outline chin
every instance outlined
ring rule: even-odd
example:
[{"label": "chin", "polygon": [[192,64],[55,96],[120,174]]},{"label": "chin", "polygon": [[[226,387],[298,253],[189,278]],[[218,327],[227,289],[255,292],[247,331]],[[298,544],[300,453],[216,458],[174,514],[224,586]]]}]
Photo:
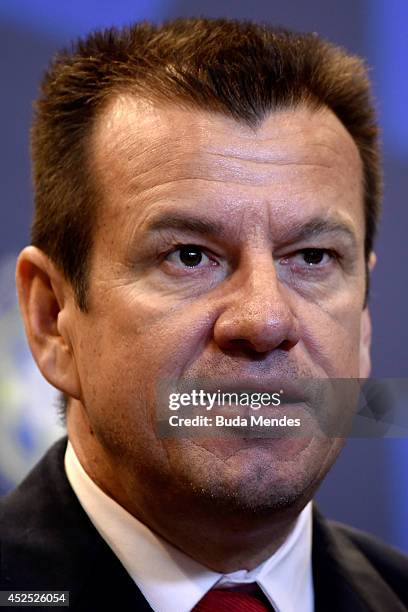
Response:
[{"label": "chin", "polygon": [[307,480],[303,481],[290,481],[275,483],[271,481],[267,484],[263,482],[249,481],[245,479],[240,482],[218,481],[209,482],[195,486],[191,482],[194,498],[201,506],[210,506],[213,514],[215,512],[220,520],[223,516],[233,518],[237,521],[248,518],[261,518],[282,513],[287,514],[291,509],[295,515],[301,510],[312,497],[314,489]]},{"label": "chin", "polygon": [[194,443],[194,449],[189,452],[183,451],[184,461],[183,478],[196,502],[216,508],[218,514],[223,513],[239,517],[251,515],[260,517],[285,510],[299,512],[311,498],[334,461],[341,447],[341,442],[332,439],[304,438],[291,438],[282,439],[239,439],[227,440],[213,439]]}]

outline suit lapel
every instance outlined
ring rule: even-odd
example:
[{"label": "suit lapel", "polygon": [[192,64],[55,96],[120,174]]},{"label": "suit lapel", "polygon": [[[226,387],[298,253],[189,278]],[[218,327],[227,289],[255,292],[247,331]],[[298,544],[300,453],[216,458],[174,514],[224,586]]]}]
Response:
[{"label": "suit lapel", "polygon": [[313,577],[315,597],[315,612],[358,612],[362,611],[379,612],[389,611],[402,612],[406,611],[405,607],[388,586],[374,567],[347,536],[328,523],[314,505],[313,512],[313,538],[312,551]]},{"label": "suit lapel", "polygon": [[66,477],[64,469],[64,457],[67,439],[65,438],[56,443],[20,486],[3,503],[1,522],[1,558],[0,585],[3,590],[70,590],[70,606],[75,610],[87,612],[104,609],[137,610],[143,611],[152,610],[125,569],[106,543],[99,535],[79,503]]}]

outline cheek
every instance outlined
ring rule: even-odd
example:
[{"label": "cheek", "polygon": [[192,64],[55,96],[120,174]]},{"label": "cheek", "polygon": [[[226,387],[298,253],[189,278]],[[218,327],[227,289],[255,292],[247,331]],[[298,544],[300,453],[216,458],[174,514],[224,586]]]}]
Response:
[{"label": "cheek", "polygon": [[340,378],[359,377],[359,353],[361,316],[362,312],[360,304],[356,304],[355,300],[342,299],[324,309],[314,306],[309,306],[307,315],[301,318],[302,338],[311,361],[321,372],[322,377]]},{"label": "cheek", "polygon": [[198,304],[168,305],[161,306],[141,297],[130,301],[122,300],[121,305],[99,311],[83,329],[81,347],[77,358],[85,404],[91,403],[96,406],[114,402],[116,406],[130,407],[144,397],[152,398],[162,380],[168,378],[179,378],[199,356],[205,347],[212,325],[207,309]]}]

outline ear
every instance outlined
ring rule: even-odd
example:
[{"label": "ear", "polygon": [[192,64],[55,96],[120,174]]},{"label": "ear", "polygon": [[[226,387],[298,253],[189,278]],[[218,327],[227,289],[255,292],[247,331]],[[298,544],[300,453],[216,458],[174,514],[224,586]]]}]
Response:
[{"label": "ear", "polygon": [[71,335],[74,331],[73,324],[73,317],[76,307],[71,285],[67,282],[63,274],[51,260],[39,248],[32,246],[28,246],[22,250],[18,258],[16,268],[16,282],[18,297],[26,334],[32,354],[42,374],[51,385],[71,396],[80,399],[80,385],[71,342]]},{"label": "ear", "polygon": [[[360,350],[359,354],[360,364],[360,369],[359,378],[368,378],[371,371],[371,344],[372,332],[371,319],[368,307],[367,305],[362,312],[361,316],[360,339]],[[368,274],[371,274],[376,262],[376,255],[372,252],[369,259],[368,266]]]}]

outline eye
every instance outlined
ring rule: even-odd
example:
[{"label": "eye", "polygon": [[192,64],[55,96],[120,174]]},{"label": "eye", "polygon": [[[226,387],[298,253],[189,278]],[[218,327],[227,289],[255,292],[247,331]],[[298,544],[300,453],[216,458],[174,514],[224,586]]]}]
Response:
[{"label": "eye", "polygon": [[316,266],[324,263],[328,263],[332,258],[332,254],[326,249],[311,248],[309,249],[305,249],[300,252],[301,257],[303,257],[303,261],[309,266]]},{"label": "eye", "polygon": [[195,268],[200,267],[200,264],[204,264],[213,263],[207,255],[206,255],[201,247],[193,244],[181,246],[167,255],[166,260],[176,265],[181,263],[184,266],[188,268]]},{"label": "eye", "polygon": [[332,251],[328,249],[316,248],[307,248],[299,251],[292,255],[281,258],[281,264],[290,264],[296,267],[306,269],[322,268],[327,266],[334,260],[336,259],[336,254]]}]

